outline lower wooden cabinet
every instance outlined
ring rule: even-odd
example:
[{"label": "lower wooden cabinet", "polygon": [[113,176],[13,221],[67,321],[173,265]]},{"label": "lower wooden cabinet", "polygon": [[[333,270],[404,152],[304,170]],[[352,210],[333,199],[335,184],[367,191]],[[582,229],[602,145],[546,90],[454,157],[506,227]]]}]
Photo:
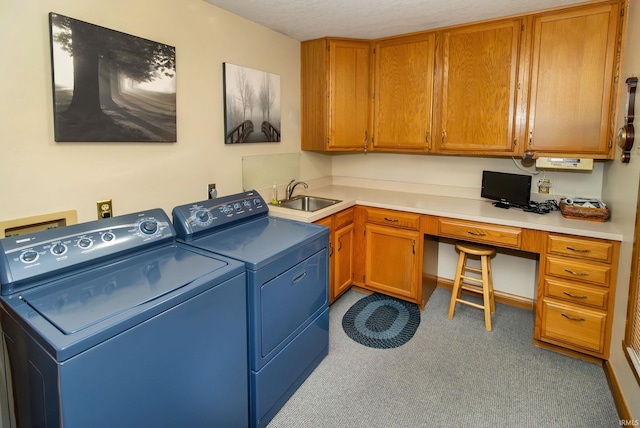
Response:
[{"label": "lower wooden cabinet", "polygon": [[608,359],[613,312],[613,297],[615,288],[619,242],[550,233],[547,236],[546,249],[540,260],[540,278],[536,311],[536,324],[534,336],[537,341],[603,359]]},{"label": "lower wooden cabinet", "polygon": [[371,208],[367,212],[367,220],[364,227],[365,249],[365,256],[364,287],[371,290],[376,291],[406,300],[422,305],[422,268],[423,238],[419,228],[421,217],[417,214]]},{"label": "lower wooden cabinet", "polygon": [[314,223],[330,227],[329,267],[329,304],[333,303],[340,295],[350,288],[353,282],[354,250],[353,252],[354,240],[354,208],[349,208],[340,212],[317,221]]}]

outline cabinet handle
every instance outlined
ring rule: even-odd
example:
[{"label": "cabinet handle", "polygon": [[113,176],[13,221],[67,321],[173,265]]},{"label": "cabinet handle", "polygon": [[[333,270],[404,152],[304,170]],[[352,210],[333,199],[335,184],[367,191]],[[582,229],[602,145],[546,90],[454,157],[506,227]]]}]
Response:
[{"label": "cabinet handle", "polygon": [[583,295],[580,296],[574,295],[566,291],[563,291],[563,295],[564,294],[572,298],[583,299],[589,298],[587,297],[589,296]]},{"label": "cabinet handle", "polygon": [[447,134],[446,130],[443,130],[442,133],[442,142],[444,145],[446,137]]},{"label": "cabinet handle", "polygon": [[568,246],[565,248],[571,251],[582,253],[589,253],[592,251],[588,249],[579,249]]},{"label": "cabinet handle", "polygon": [[573,275],[578,276],[589,276],[589,273],[587,272],[579,272],[573,271],[569,269],[563,269],[567,272]]},{"label": "cabinet handle", "polygon": [[482,232],[479,233],[471,231],[467,231],[468,234],[475,236],[479,236],[481,237],[486,236],[486,234]]},{"label": "cabinet handle", "polygon": [[392,219],[385,217],[384,216],[385,221],[396,223],[398,223],[399,220],[397,219]]},{"label": "cabinet handle", "polygon": [[339,236],[338,241],[339,245],[337,251],[340,251],[342,247],[342,244],[341,239]]},{"label": "cabinet handle", "polygon": [[586,320],[583,318],[578,318],[572,317],[564,313],[561,313],[562,316],[572,321],[584,322]]},{"label": "cabinet handle", "polygon": [[429,137],[429,132],[428,128],[425,132],[425,141],[428,149],[429,148],[430,150],[431,146],[430,148]]},{"label": "cabinet handle", "polygon": [[415,248],[416,242],[417,241],[413,240],[412,251],[415,256],[416,252],[415,254]]},{"label": "cabinet handle", "polygon": [[529,142],[529,147],[531,147],[533,145],[532,140],[533,131],[530,131],[529,134],[529,139],[528,144]]},{"label": "cabinet handle", "polygon": [[330,242],[329,245],[329,256],[331,257],[333,254],[333,243]]}]

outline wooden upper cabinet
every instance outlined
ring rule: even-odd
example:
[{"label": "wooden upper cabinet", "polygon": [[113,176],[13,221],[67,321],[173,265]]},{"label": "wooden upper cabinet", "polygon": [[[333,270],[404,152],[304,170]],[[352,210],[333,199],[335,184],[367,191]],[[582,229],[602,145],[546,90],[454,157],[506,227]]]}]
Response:
[{"label": "wooden upper cabinet", "polygon": [[435,33],[427,33],[418,35],[376,41],[374,48],[375,63],[374,76],[374,129],[373,150],[379,151],[412,152],[423,152],[428,150],[431,136],[433,81],[435,42]]},{"label": "wooden upper cabinet", "polygon": [[319,39],[301,43],[301,83],[302,89],[301,146],[302,150],[327,151],[364,151],[368,143],[370,111],[370,41],[331,39]]},{"label": "wooden upper cabinet", "polygon": [[435,127],[436,132],[433,137],[433,151],[438,153],[485,154],[508,155],[516,154],[519,148],[516,143],[516,110],[518,94],[518,75],[519,55],[523,31],[522,19],[508,20],[460,27],[439,33],[440,40],[438,56],[441,60],[438,75],[440,82],[436,98],[439,103],[437,113],[439,126]]},{"label": "wooden upper cabinet", "polygon": [[612,103],[617,55],[617,46],[620,17],[620,2],[612,2],[533,16],[530,88],[526,137],[528,141],[528,150],[543,154],[579,154],[594,158],[612,158],[613,154],[610,118],[613,110]]}]

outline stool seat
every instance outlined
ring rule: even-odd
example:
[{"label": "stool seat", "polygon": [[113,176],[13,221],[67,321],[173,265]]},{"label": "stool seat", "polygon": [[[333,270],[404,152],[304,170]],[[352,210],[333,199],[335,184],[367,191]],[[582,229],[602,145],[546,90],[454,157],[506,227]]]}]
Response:
[{"label": "stool seat", "polygon": [[[453,318],[456,303],[460,303],[475,307],[484,310],[485,318],[485,327],[487,331],[491,331],[491,313],[495,313],[495,303],[490,258],[495,255],[496,250],[492,247],[465,242],[460,241],[455,244],[456,250],[459,251],[459,257],[454,282],[448,315],[449,320]],[[462,299],[461,293],[464,290],[483,295],[483,305]],[[473,267],[467,265],[468,255],[480,257],[481,269]],[[465,274],[472,271],[477,276],[472,276]],[[480,284],[475,285],[470,283]]]}]

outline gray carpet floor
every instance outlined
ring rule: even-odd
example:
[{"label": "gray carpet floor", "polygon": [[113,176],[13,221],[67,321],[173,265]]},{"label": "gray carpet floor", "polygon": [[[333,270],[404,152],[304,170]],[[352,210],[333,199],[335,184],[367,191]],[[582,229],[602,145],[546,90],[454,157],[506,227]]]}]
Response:
[{"label": "gray carpet floor", "polygon": [[330,307],[330,353],[267,426],[270,428],[395,427],[619,427],[619,419],[602,367],[536,347],[532,344],[534,313],[498,303],[493,319],[493,332],[485,331],[482,311],[459,303],[452,321],[446,318],[451,291],[437,287],[421,314],[421,323],[414,337],[406,344],[394,349],[372,349],[352,341],[344,332],[341,325],[344,312],[366,295],[351,289]]}]

